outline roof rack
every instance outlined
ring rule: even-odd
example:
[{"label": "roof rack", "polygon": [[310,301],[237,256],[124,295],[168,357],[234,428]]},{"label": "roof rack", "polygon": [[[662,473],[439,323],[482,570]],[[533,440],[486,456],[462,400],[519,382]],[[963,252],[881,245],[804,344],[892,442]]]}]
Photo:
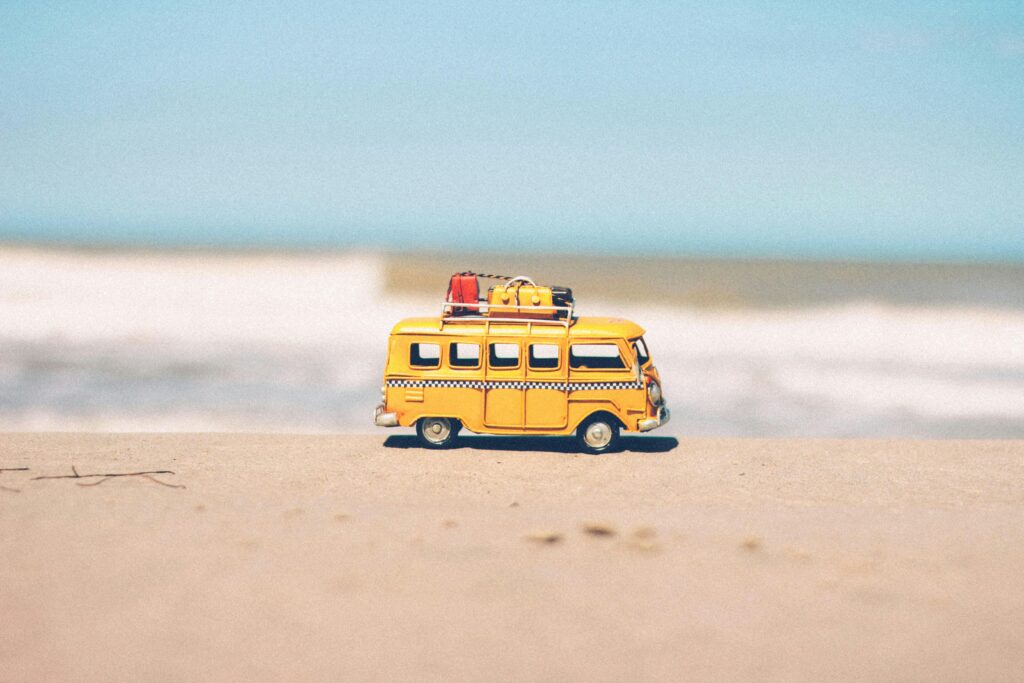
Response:
[{"label": "roof rack", "polygon": [[[504,323],[508,322],[560,326],[568,330],[575,320],[573,314],[574,308],[572,304],[565,306],[529,306],[530,310],[541,311],[549,311],[553,313],[564,312],[564,317],[539,318],[529,317],[492,317],[487,314],[491,305],[486,303],[459,303],[447,301],[443,303],[440,319],[440,329],[443,330],[446,323],[475,322],[484,322],[487,333],[492,322]],[[463,309],[476,309],[477,315],[454,315],[454,308]],[[499,305],[495,308],[504,308],[504,305]],[[513,308],[518,306],[507,306]]]}]

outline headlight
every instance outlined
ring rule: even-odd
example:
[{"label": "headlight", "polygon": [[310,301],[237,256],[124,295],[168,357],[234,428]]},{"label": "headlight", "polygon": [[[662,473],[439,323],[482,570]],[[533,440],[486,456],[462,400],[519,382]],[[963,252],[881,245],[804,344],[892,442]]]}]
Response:
[{"label": "headlight", "polygon": [[654,380],[650,380],[648,386],[648,392],[650,400],[653,405],[657,405],[661,403],[663,397],[661,388],[658,382]]}]

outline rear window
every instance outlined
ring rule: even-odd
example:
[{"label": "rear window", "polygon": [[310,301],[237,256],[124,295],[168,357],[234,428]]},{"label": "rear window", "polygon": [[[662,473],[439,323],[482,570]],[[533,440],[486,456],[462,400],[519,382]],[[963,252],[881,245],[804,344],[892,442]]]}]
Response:
[{"label": "rear window", "polygon": [[480,345],[472,343],[452,342],[449,348],[449,362],[450,366],[458,368],[475,368],[480,366]]},{"label": "rear window", "polygon": [[614,344],[575,344],[570,347],[570,366],[575,369],[622,369],[626,367],[619,355],[619,348]]},{"label": "rear window", "polygon": [[489,363],[491,368],[514,368],[519,366],[519,345],[510,343],[491,343],[489,349]]},{"label": "rear window", "polygon": [[434,368],[439,367],[440,361],[440,345],[432,343],[412,343],[410,346],[410,359],[409,363],[411,367],[426,368]]}]

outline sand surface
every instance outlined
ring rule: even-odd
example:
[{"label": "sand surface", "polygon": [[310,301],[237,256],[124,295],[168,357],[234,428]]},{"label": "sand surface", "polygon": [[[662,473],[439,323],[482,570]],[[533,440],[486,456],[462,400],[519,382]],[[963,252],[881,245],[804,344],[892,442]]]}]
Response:
[{"label": "sand surface", "polygon": [[[459,450],[429,453],[413,447],[410,437],[392,432],[369,436],[0,434],[0,556],[0,680],[51,680],[1020,680],[1024,658],[1024,442],[757,440],[633,438],[624,452],[597,458],[574,454],[559,440],[518,441],[470,436]],[[169,469],[173,474],[108,478],[32,479],[74,472],[84,475]]]}]

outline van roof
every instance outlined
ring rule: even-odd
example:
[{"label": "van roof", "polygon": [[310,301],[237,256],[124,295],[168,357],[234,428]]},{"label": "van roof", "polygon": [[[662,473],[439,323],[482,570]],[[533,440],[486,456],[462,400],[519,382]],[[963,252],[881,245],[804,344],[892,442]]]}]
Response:
[{"label": "van roof", "polygon": [[[478,319],[464,320],[446,318],[443,331],[440,317],[419,317],[403,319],[392,328],[391,334],[455,335],[478,336],[483,335],[487,324],[489,322],[492,335],[525,335],[528,328],[532,327],[532,336],[548,336],[555,337],[564,336],[566,328],[562,325],[553,324],[549,321],[531,325],[525,321],[493,318],[488,321]],[[604,337],[633,339],[644,334],[644,329],[635,323],[622,318],[582,316],[575,319],[569,328],[569,337]]]}]

